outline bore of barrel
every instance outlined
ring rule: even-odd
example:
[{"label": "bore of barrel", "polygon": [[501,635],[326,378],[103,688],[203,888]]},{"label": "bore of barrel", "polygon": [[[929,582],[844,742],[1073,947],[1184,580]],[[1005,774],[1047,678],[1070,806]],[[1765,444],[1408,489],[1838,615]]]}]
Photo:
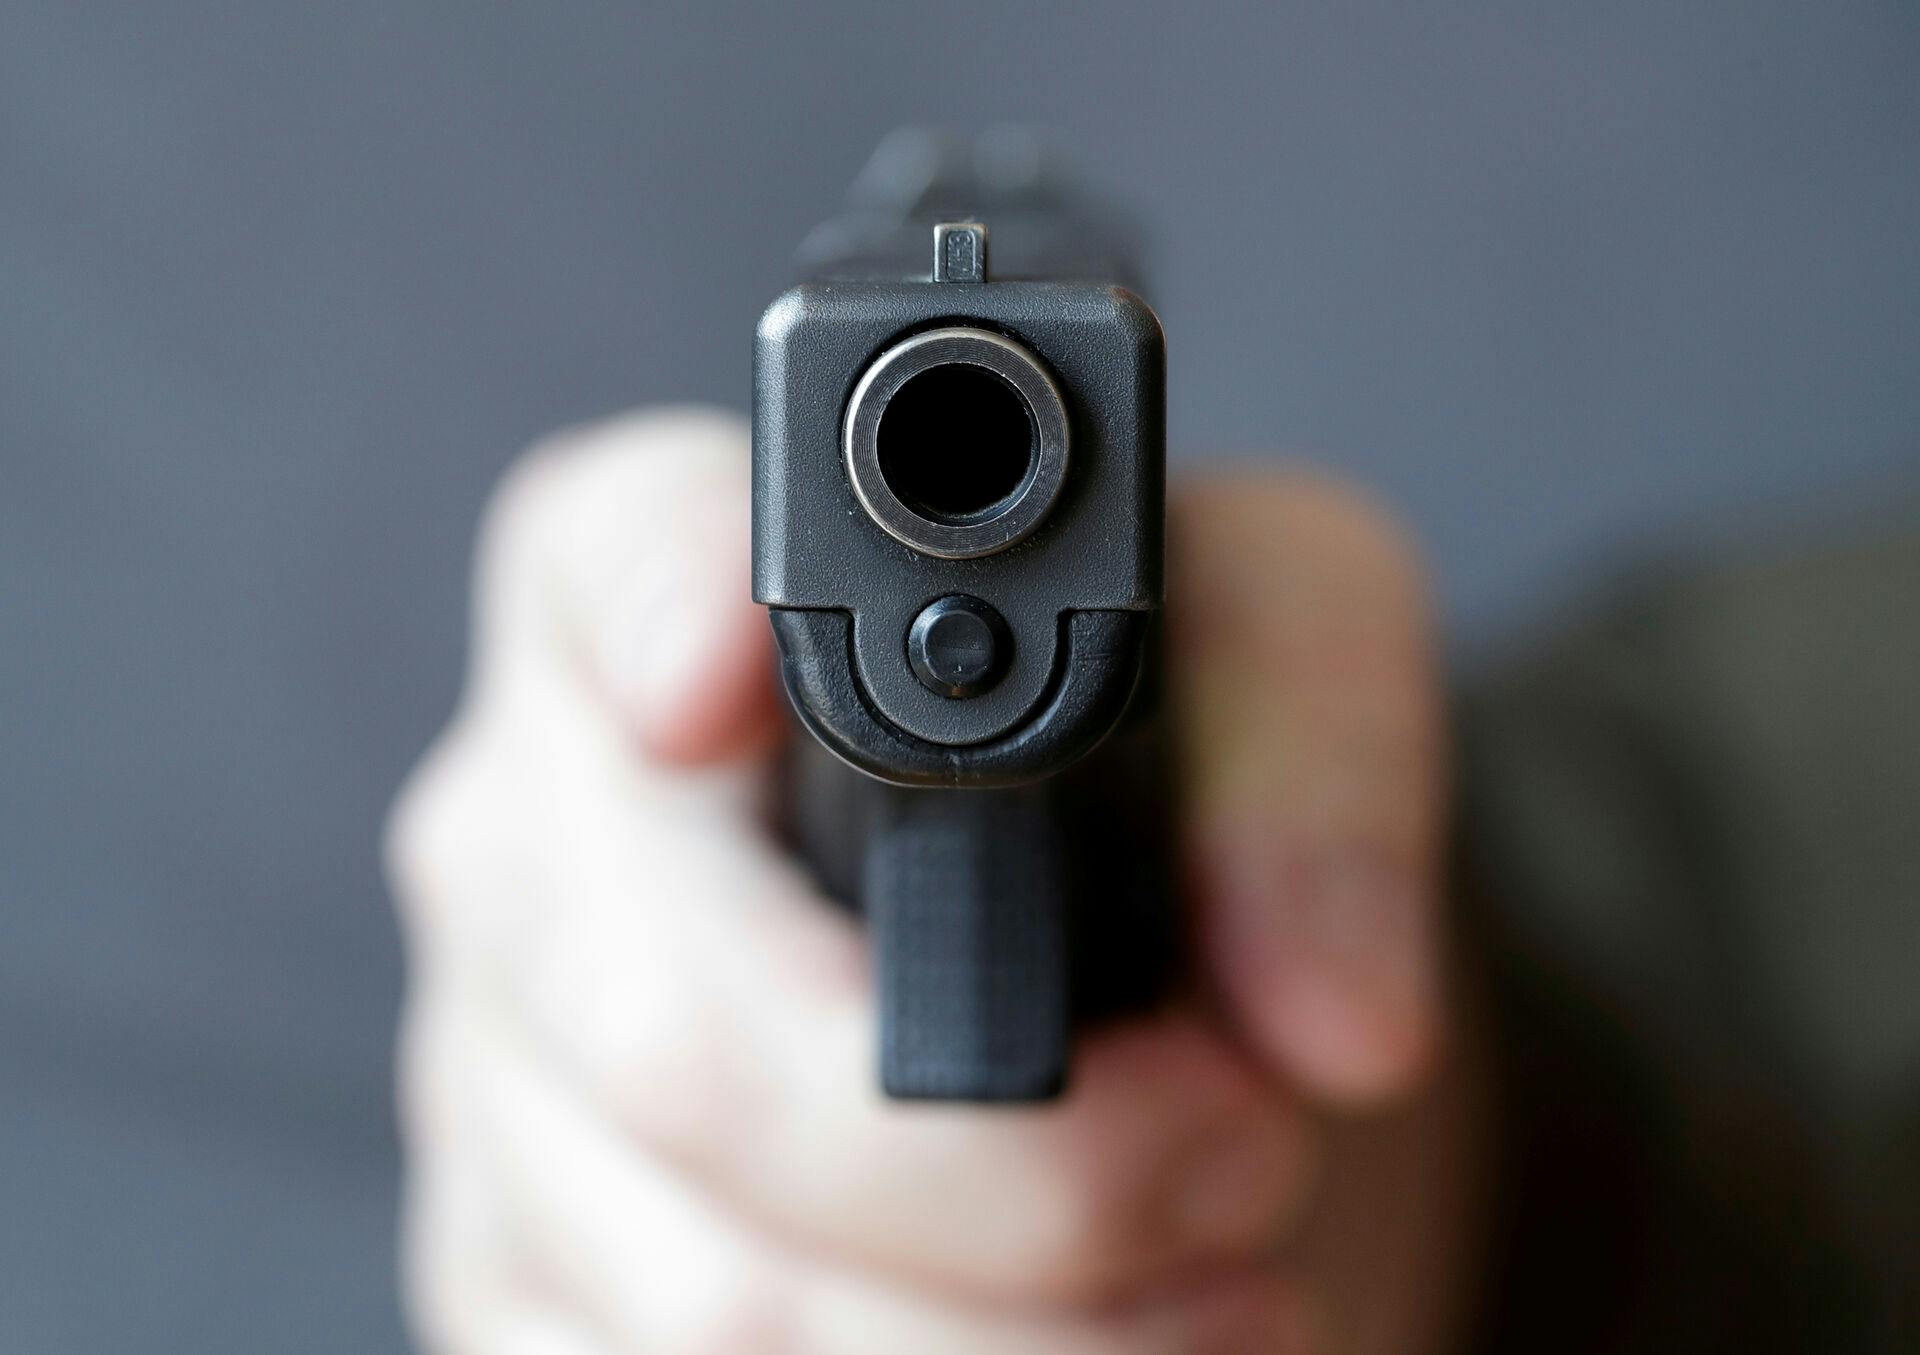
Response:
[{"label": "bore of barrel", "polygon": [[968,363],[948,363],[922,371],[905,382],[886,405],[877,433],[879,469],[889,488],[912,511],[935,522],[962,525],[990,517],[1016,496],[1033,471],[1034,429],[1024,400],[1008,382],[986,368]]}]

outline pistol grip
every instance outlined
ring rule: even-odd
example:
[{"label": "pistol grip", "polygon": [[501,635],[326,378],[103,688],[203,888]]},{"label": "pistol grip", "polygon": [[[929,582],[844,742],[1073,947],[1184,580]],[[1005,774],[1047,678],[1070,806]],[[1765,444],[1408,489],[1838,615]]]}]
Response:
[{"label": "pistol grip", "polygon": [[884,796],[867,846],[859,893],[875,951],[882,1089],[892,1098],[1027,1102],[1054,1097],[1065,1083],[1071,1004],[1067,935],[1068,882],[1058,825],[1043,790],[895,790]]}]

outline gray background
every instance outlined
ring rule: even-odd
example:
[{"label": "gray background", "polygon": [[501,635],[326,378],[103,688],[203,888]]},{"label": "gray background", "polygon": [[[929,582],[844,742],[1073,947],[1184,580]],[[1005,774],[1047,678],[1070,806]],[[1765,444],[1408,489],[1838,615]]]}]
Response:
[{"label": "gray background", "polygon": [[1724,532],[1726,522],[1826,513],[1920,481],[1920,23],[1910,5],[1654,4],[1080,8],[823,4],[663,10],[607,4],[191,3],[116,6],[0,3],[0,1350],[381,1351],[399,1344],[390,1280],[394,1171],[386,1060],[400,968],[373,857],[382,804],[454,695],[470,524],[497,469],[539,430],[644,400],[744,400],[748,332],[804,229],[828,214],[879,132],[898,122],[1035,122],[1144,220],[1173,357],[1172,436],[1183,453],[1303,451],[1374,483],[1409,515],[1433,550],[1455,637],[1501,636],[1640,543]]}]

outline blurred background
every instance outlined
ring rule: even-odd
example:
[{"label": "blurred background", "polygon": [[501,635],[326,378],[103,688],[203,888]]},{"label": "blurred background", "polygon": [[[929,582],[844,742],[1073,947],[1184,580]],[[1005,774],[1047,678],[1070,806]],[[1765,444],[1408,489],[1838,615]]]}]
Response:
[{"label": "blurred background", "polygon": [[396,1172],[388,1067],[401,964],[374,853],[385,801],[450,707],[459,678],[470,531],[495,474],[542,430],[647,401],[746,401],[750,326],[880,135],[896,124],[1032,124],[1147,231],[1150,292],[1170,334],[1172,442],[1180,456],[1301,454],[1372,484],[1411,520],[1434,555],[1455,653],[1465,659],[1541,623],[1621,562],[1765,525],[1842,515],[1920,490],[1920,21],[1906,4],[1143,6],[690,5],[173,2],[149,6],[2,0],[0,32],[0,1350],[397,1351],[402,1343],[391,1279]]}]

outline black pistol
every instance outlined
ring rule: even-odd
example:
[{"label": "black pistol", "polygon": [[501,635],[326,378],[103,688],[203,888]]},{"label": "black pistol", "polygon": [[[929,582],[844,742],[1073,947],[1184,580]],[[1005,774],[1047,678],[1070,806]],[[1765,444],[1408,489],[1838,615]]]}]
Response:
[{"label": "black pistol", "polygon": [[806,279],[773,301],[757,327],[754,367],[753,588],[770,613],[791,706],[810,735],[793,741],[785,803],[788,830],[829,891],[865,915],[875,956],[881,1086],[890,1097],[1031,1102],[1062,1091],[1075,1024],[1152,1004],[1173,968],[1165,774],[1155,712],[1164,551],[1164,341],[1153,310],[1118,280],[1131,275],[1114,235],[1046,170],[1033,148],[895,134],[859,181],[849,214],[816,232],[803,256]]}]

